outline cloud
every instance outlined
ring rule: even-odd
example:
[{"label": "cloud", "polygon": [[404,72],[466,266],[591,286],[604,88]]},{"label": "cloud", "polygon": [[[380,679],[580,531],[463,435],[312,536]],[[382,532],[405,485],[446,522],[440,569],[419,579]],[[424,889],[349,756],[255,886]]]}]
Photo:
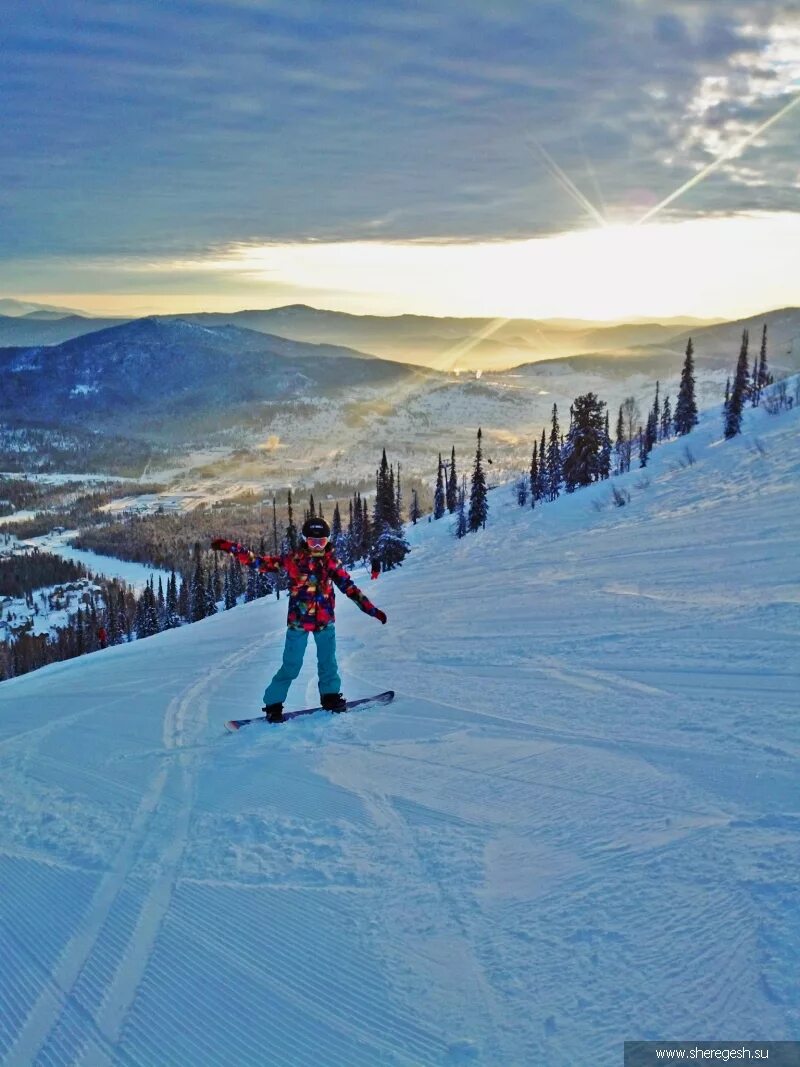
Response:
[{"label": "cloud", "polygon": [[[77,7],[36,0],[5,0],[4,62],[0,70],[0,121],[7,133],[0,164],[0,256],[181,254],[242,240],[343,240],[379,233],[382,238],[518,238],[584,226],[588,217],[529,146],[533,136],[592,201],[604,200],[614,219],[630,219],[646,204],[657,202],[709,161],[709,156],[782,105],[797,75],[797,15],[789,4],[756,0],[496,2],[444,0],[413,6],[382,0],[360,5],[290,0],[204,0],[166,5],[155,0],[85,0]],[[775,211],[796,205],[795,117],[784,131],[777,126],[739,162],[674,205],[675,214],[746,210],[767,200]]]}]

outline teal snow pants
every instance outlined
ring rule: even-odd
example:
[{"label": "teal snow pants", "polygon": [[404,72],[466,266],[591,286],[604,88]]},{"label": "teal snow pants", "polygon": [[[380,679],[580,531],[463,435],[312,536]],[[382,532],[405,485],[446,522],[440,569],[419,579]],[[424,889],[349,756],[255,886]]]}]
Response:
[{"label": "teal snow pants", "polygon": [[[282,663],[264,693],[264,705],[283,703],[286,699],[291,682],[300,674],[309,635],[308,631],[289,628],[287,630]],[[316,645],[320,694],[340,693],[341,683],[336,658],[336,642],[334,625],[330,624],[323,629],[313,633]]]}]

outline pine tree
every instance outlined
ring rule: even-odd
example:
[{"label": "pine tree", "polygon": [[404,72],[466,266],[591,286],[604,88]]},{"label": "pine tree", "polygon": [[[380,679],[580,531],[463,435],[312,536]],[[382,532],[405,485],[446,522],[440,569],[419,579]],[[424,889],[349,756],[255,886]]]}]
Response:
[{"label": "pine tree", "polygon": [[458,506],[458,482],[456,470],[455,448],[452,446],[450,463],[447,481],[446,496],[446,504],[448,512],[453,515]]},{"label": "pine tree", "polygon": [[614,446],[617,459],[617,465],[616,469],[618,474],[624,473],[625,467],[626,449],[623,407],[621,403],[619,410],[616,428],[615,444]]},{"label": "pine tree", "polygon": [[290,488],[287,493],[287,526],[284,538],[285,551],[290,552],[295,551],[298,545],[298,533],[297,528],[294,522],[293,514],[292,493]]},{"label": "pine tree", "polygon": [[226,569],[225,574],[223,596],[225,610],[229,610],[236,606],[236,597],[234,589],[233,568],[230,564]]},{"label": "pine tree", "polygon": [[658,429],[661,417],[661,411],[659,397],[660,382],[657,380],[654,403],[648,417],[645,434],[646,434],[646,443],[648,455],[656,445],[658,438]]},{"label": "pine tree", "polygon": [[654,404],[648,414],[640,450],[640,466],[646,466],[647,461],[652,450],[656,445],[658,438],[658,431],[661,414],[659,398],[659,390],[660,384],[657,380]]},{"label": "pine tree", "polygon": [[206,576],[203,568],[200,544],[196,542],[194,548],[194,572],[191,585],[189,610],[192,623],[206,617],[207,602],[206,597]]},{"label": "pine tree", "polygon": [[157,602],[157,610],[158,614],[159,630],[166,628],[166,603],[161,576],[159,576]]},{"label": "pine tree", "polygon": [[355,560],[354,547],[358,542],[355,532],[354,497],[348,501],[348,523],[347,530],[343,538],[343,549],[340,557],[346,566],[352,566]]},{"label": "pine tree", "polygon": [[479,427],[477,434],[477,444],[471,484],[469,509],[467,521],[469,530],[473,532],[485,527],[488,514],[488,495],[482,459],[482,431]]},{"label": "pine tree", "polygon": [[309,505],[307,513],[307,518],[313,518],[317,517],[314,498],[313,493],[311,493],[309,499]]},{"label": "pine tree", "polygon": [[178,614],[180,618],[189,621],[191,620],[191,590],[192,582],[188,580],[185,574],[182,574],[182,578],[177,597]]},{"label": "pine tree", "polygon": [[443,516],[445,510],[446,502],[443,480],[443,469],[441,453],[439,452],[436,483],[434,494],[434,502],[433,517],[437,520]]},{"label": "pine tree", "polygon": [[563,480],[566,491],[571,493],[579,486],[587,485],[599,479],[604,430],[603,411],[605,404],[592,391],[576,398],[571,408],[571,423],[563,452],[562,467]]},{"label": "pine tree", "polygon": [[343,526],[338,499],[335,503],[331,524],[331,540],[336,557],[342,562],[348,565],[347,555],[348,553],[349,539],[347,532]]},{"label": "pine tree", "polygon": [[247,572],[245,595],[245,602],[250,603],[254,601],[258,598],[257,573],[254,568],[248,567]]},{"label": "pine tree", "polygon": [[212,587],[215,602],[221,601],[223,592],[222,585],[222,578],[219,566],[219,557],[215,552],[214,557],[214,563]]},{"label": "pine tree", "polygon": [[539,444],[538,463],[538,485],[536,495],[537,501],[546,501],[548,497],[549,487],[547,472],[546,451],[546,431],[543,427]]},{"label": "pine tree", "polygon": [[763,389],[772,382],[772,377],[769,372],[767,364],[767,323],[763,325],[761,345],[759,356],[753,375],[752,402],[754,407],[759,405]]},{"label": "pine tree", "polygon": [[669,395],[666,394],[662,408],[660,431],[660,440],[666,440],[670,438],[672,434],[672,416]]},{"label": "pine tree", "polygon": [[213,574],[209,573],[206,584],[205,595],[205,617],[209,617],[217,613]]},{"label": "pine tree", "polygon": [[[256,597],[260,598],[268,596],[272,591],[272,577],[269,572],[256,570]],[[267,555],[265,538],[261,537],[259,542],[258,555],[262,557]]]},{"label": "pine tree", "polygon": [[563,481],[562,474],[560,435],[557,410],[557,405],[553,404],[551,430],[547,452],[547,499],[552,501],[558,498]]},{"label": "pine tree", "polygon": [[416,525],[421,515],[418,500],[417,490],[415,488],[412,492],[412,502],[409,517],[413,525]]},{"label": "pine tree", "polygon": [[349,551],[349,560],[350,566],[362,558],[363,532],[363,517],[360,494],[356,492],[351,503],[351,513],[348,533]]},{"label": "pine tree", "polygon": [[531,504],[531,508],[535,508],[538,497],[539,485],[538,442],[535,441],[533,447],[529,477]]},{"label": "pine tree", "polygon": [[272,537],[273,541],[272,548],[272,553],[274,556],[278,556],[280,552],[280,547],[278,538],[276,500],[273,496],[272,503],[272,511],[273,515],[272,522]]},{"label": "pine tree", "polygon": [[145,588],[137,601],[136,616],[136,632],[139,639],[159,633],[159,626],[157,614],[157,604],[152,585],[148,584]]},{"label": "pine tree", "polygon": [[366,498],[362,499],[362,513],[361,530],[362,540],[359,558],[367,560],[371,557],[373,541],[373,532],[370,521],[368,506]]},{"label": "pine tree", "polygon": [[466,490],[465,479],[462,479],[462,484],[459,490],[456,517],[456,530],[455,528],[456,537],[460,539],[464,537],[468,531],[466,508]]},{"label": "pine tree", "polygon": [[724,416],[724,435],[727,440],[741,433],[742,414],[749,387],[748,352],[748,331],[744,330],[734,378],[725,407]]},{"label": "pine tree", "polygon": [[647,440],[645,430],[640,427],[636,438],[640,469],[646,467],[648,458]]},{"label": "pine tree", "polygon": [[384,448],[379,469],[376,474],[376,495],[373,516],[373,539],[371,557],[379,562],[382,571],[388,571],[401,564],[410,549],[402,533],[402,525],[397,509],[397,495],[394,482],[393,470],[388,464]]},{"label": "pine tree", "polygon": [[122,639],[123,628],[120,623],[120,617],[117,604],[116,587],[112,586],[108,592],[107,603],[106,607],[108,640],[109,645],[116,645],[120,643]]},{"label": "pine tree", "polygon": [[687,344],[685,359],[682,370],[679,390],[674,417],[674,430],[678,436],[690,433],[698,421],[698,415],[695,397],[695,385],[693,351],[693,345],[691,337]]},{"label": "pine tree", "polygon": [[611,471],[611,453],[612,449],[609,428],[609,413],[607,408],[606,410],[601,445],[599,465],[599,479],[609,479]]}]

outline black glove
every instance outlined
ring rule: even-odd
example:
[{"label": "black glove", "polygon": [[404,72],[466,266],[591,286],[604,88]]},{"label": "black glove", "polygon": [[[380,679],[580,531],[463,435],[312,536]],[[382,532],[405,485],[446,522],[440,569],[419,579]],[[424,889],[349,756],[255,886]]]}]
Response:
[{"label": "black glove", "polygon": [[386,624],[387,620],[386,614],[380,609],[375,609],[374,617],[378,619],[382,624]]}]

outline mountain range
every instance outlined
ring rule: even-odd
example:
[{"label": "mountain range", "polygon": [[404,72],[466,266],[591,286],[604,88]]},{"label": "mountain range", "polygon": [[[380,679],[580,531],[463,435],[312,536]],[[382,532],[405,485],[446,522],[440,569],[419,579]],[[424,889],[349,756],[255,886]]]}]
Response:
[{"label": "mountain range", "polygon": [[[436,317],[412,315],[388,316],[355,315],[297,304],[269,309],[159,316],[165,320],[179,320],[205,326],[233,326],[313,344],[334,344],[367,352],[385,359],[428,366],[440,370],[500,370],[528,362],[586,352],[617,351],[631,346],[665,342],[689,327],[700,328],[709,324],[699,320],[676,319],[663,322],[636,322],[613,325],[578,321]],[[17,302],[0,300],[0,346],[52,345],[132,320],[121,318],[95,318],[26,304],[8,314],[2,314],[5,305]]]},{"label": "mountain range", "polygon": [[269,402],[349,397],[356,388],[384,390],[413,381],[418,384],[436,377],[436,372],[379,359],[333,345],[312,345],[233,326],[205,327],[179,319],[146,318],[104,329],[52,346],[0,349],[0,369],[5,385],[0,405],[0,418],[11,419],[23,411],[30,422],[55,426],[91,425],[93,429],[146,435],[175,444],[199,432],[208,434],[232,425],[249,422],[260,405]]},{"label": "mountain range", "polygon": [[[507,371],[455,374],[399,360],[399,352],[417,351],[434,329],[440,343],[464,348],[469,331],[488,320],[436,320],[404,315],[388,321],[298,307],[237,313],[236,322],[250,321],[258,329],[217,322],[218,315],[152,317],[99,328],[100,320],[81,320],[96,328],[59,344],[0,348],[0,423],[12,428],[83,434],[81,447],[90,471],[108,463],[109,450],[125,453],[125,439],[137,456],[148,443],[177,457],[171,468],[196,463],[196,452],[213,453],[198,474],[254,484],[370,478],[383,445],[390,447],[409,473],[430,474],[437,453],[455,446],[461,455],[472,453],[476,428],[481,426],[497,472],[520,470],[529,461],[530,449],[557,403],[563,425],[574,397],[591,389],[607,402],[613,419],[620,401],[632,394],[645,412],[651,403],[656,381],[674,399],[688,338],[694,341],[699,406],[719,403],[736,361],[743,329],[749,329],[751,356],[756,354],[766,324],[770,367],[778,376],[800,368],[800,308],[783,309],[747,319],[686,330],[684,322],[661,328],[660,340],[649,344],[633,343],[653,329],[649,324],[585,329],[590,339],[616,337],[614,348],[525,362]],[[527,344],[538,324],[501,323],[498,344]],[[380,333],[396,338],[393,359],[383,358],[365,346]],[[20,314],[16,320],[47,328],[65,320],[34,320]],[[286,333],[322,338],[328,322],[331,336],[325,341],[290,338]],[[87,442],[98,442],[95,461]],[[269,323],[278,333],[263,333]]]}]

